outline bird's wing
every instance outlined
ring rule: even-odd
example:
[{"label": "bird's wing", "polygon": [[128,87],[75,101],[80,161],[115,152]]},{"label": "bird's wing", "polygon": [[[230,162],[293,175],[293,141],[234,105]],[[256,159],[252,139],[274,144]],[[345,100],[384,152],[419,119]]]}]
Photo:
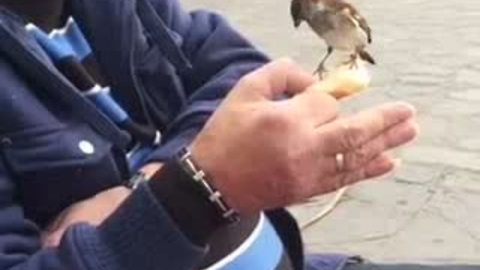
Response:
[{"label": "bird's wing", "polygon": [[355,17],[359,24],[359,27],[365,31],[367,35],[368,39],[368,43],[372,43],[372,31],[365,18],[360,15],[357,15],[356,18],[354,14],[354,19]]},{"label": "bird's wing", "polygon": [[353,21],[351,22],[356,25],[354,26],[358,25],[366,34],[368,38],[368,42],[371,43],[372,41],[372,31],[366,20],[353,5],[343,0],[326,0],[330,2],[330,6],[335,10],[338,12],[344,12],[348,13]]}]

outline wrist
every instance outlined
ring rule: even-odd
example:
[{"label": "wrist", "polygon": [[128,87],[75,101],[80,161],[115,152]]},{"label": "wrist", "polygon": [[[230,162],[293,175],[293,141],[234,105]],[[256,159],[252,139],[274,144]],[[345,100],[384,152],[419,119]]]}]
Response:
[{"label": "wrist", "polygon": [[223,195],[216,187],[212,182],[212,178],[202,169],[192,155],[192,154],[188,148],[183,148],[179,153],[177,161],[184,172],[190,176],[190,183],[195,183],[195,188],[213,205],[214,205],[219,215],[223,217],[228,223],[235,223],[239,220],[239,216],[235,209],[231,208],[226,202],[223,197]]},{"label": "wrist", "polygon": [[247,195],[237,186],[235,185],[241,182],[231,181],[233,171],[229,169],[229,164],[232,160],[228,161],[221,152],[217,152],[218,150],[214,148],[208,143],[208,139],[203,138],[195,140],[190,148],[192,158],[197,164],[208,176],[208,180],[210,184],[220,191],[226,204],[242,214],[252,214],[257,212],[247,210],[241,202],[242,200],[242,196]]},{"label": "wrist", "polygon": [[194,243],[200,246],[206,245],[209,238],[215,231],[226,224],[225,220],[218,214],[218,210],[215,207],[197,188],[190,175],[186,173],[177,160],[175,159],[168,162],[152,176],[148,184],[154,194],[159,202],[167,211],[182,232]]},{"label": "wrist", "polygon": [[151,162],[153,163],[149,163],[142,167],[139,171],[144,174],[144,175],[147,180],[152,178],[163,166],[164,164],[160,162]]}]

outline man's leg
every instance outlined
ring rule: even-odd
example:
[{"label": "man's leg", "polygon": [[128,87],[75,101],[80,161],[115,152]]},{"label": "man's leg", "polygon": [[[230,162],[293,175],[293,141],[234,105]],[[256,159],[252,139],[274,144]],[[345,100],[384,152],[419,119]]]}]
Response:
[{"label": "man's leg", "polygon": [[318,254],[308,254],[305,259],[305,270],[341,270],[345,269],[346,265],[359,263],[363,260],[357,256],[353,256],[342,254],[334,254],[320,253]]},{"label": "man's leg", "polygon": [[480,265],[431,265],[409,264],[376,264],[363,261],[360,257],[337,254],[310,254],[306,256],[306,263],[305,270],[480,270]]}]

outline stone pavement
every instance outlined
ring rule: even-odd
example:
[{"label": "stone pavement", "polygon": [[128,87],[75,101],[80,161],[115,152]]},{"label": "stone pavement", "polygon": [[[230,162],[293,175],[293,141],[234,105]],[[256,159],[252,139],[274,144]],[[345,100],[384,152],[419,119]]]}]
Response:
[{"label": "stone pavement", "polygon": [[[441,263],[480,263],[480,135],[480,56],[480,0],[407,0],[397,1],[375,0],[355,0],[361,11],[368,18],[374,33],[374,44],[370,49],[378,61],[378,66],[371,68],[373,79],[370,91],[343,103],[345,113],[354,111],[387,101],[404,100],[413,103],[418,109],[418,117],[422,130],[422,136],[414,144],[397,152],[404,164],[391,176],[352,187],[332,214],[303,232],[309,251],[349,252],[364,255],[376,261],[399,261]],[[293,29],[288,12],[289,0],[183,0],[190,8],[205,7],[216,10],[228,16],[232,23],[236,26],[257,45],[273,57],[289,56],[312,71],[326,48],[304,25],[298,32]],[[304,205],[291,209],[302,223],[317,212],[330,197],[326,196]]]}]

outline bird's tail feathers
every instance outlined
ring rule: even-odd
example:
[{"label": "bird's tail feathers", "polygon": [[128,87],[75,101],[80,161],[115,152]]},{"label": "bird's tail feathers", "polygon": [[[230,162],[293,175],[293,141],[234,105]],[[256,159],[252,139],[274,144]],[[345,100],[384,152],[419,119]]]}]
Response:
[{"label": "bird's tail feathers", "polygon": [[376,62],[372,56],[365,50],[361,50],[357,52],[359,53],[358,54],[361,59],[368,62],[373,65],[377,64],[376,63]]}]

